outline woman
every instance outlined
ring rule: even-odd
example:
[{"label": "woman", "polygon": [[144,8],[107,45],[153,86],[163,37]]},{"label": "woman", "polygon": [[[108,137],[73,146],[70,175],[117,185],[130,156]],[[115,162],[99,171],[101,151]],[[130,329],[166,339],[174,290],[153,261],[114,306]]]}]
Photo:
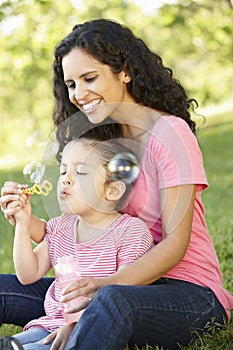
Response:
[{"label": "woman", "polygon": [[[54,93],[56,102],[53,116],[61,149],[74,132],[82,132],[83,123],[89,125],[81,111],[86,115],[91,124],[107,123],[109,115],[117,125],[117,132],[121,134],[124,142],[132,147],[140,160],[141,171],[135,185],[131,200],[125,211],[144,220],[148,226],[154,238],[155,246],[151,251],[123,270],[104,279],[84,279],[79,283],[75,283],[63,290],[63,302],[80,295],[89,295],[98,292],[74,329],[65,349],[113,349],[121,350],[127,344],[140,346],[146,344],[162,346],[169,349],[178,349],[179,345],[187,345],[195,335],[203,332],[207,323],[214,319],[217,324],[222,325],[230,316],[230,310],[233,306],[233,297],[223,288],[217,257],[206,227],[203,205],[201,201],[201,193],[208,186],[204,170],[202,157],[195,135],[195,122],[191,120],[189,109],[195,101],[188,98],[183,88],[178,81],[173,78],[172,71],[164,66],[160,57],[150,51],[143,41],[135,37],[130,30],[114,22],[106,20],[94,20],[74,27],[73,31],[58,45],[55,51],[54,72]],[[17,199],[17,191],[22,191],[15,183],[7,182],[3,188],[1,201],[3,210],[10,221],[14,222],[14,212],[7,208],[7,202]],[[67,118],[80,110],[75,121],[80,122],[80,130],[76,131],[70,127],[69,132],[64,135],[60,126]],[[33,225],[41,225],[41,235],[32,239],[40,241],[44,233],[43,224],[33,217],[31,231],[33,233]],[[14,277],[7,276],[7,287],[0,286],[8,296]],[[42,280],[38,284],[46,289],[46,280]],[[9,310],[13,301],[7,296]],[[29,291],[26,297],[31,298],[34,294]],[[24,300],[20,300],[20,305],[24,309]],[[27,317],[35,317],[27,311]],[[37,293],[43,298],[43,292]]]}]

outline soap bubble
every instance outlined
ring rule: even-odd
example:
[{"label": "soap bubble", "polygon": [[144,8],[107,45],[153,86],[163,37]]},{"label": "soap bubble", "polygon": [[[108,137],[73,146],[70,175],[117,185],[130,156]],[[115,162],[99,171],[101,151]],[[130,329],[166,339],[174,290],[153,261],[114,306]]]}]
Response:
[{"label": "soap bubble", "polygon": [[138,176],[139,174],[139,167],[138,162],[135,156],[131,153],[126,152],[124,153],[119,153],[114,156],[111,160],[108,165],[108,168],[112,175],[115,180],[121,180],[125,182],[126,184],[130,184],[134,182]]},{"label": "soap bubble", "polygon": [[39,130],[35,130],[26,138],[25,143],[26,147],[32,150],[33,148],[34,152],[36,149],[43,149],[46,145],[46,140],[43,139],[43,136],[41,131]]},{"label": "soap bubble", "polygon": [[42,162],[38,161],[33,161],[27,164],[26,164],[23,170],[23,174],[24,174],[26,180],[36,184],[40,184],[41,183],[43,178],[44,178],[45,172],[45,166]]}]

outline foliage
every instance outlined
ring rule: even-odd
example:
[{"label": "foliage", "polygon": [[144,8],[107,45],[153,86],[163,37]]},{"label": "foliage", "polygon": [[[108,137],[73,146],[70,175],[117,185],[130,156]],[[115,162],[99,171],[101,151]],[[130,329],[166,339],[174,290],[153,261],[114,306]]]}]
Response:
[{"label": "foliage", "polygon": [[[203,1],[199,0],[194,1],[190,0],[178,1],[177,6],[167,5],[162,7],[160,11],[160,17],[161,34],[159,44],[163,49],[163,43],[168,42],[165,52],[160,52],[167,58],[170,65],[176,68],[178,75],[182,77],[183,82],[190,92],[195,94],[203,105],[210,102],[218,103],[228,95],[232,93],[232,62],[233,48],[232,44],[233,30],[232,22],[233,18],[233,10],[228,1],[208,0]],[[168,38],[172,36],[173,40]]]},{"label": "foliage", "polygon": [[2,158],[1,163],[5,166],[7,160],[6,155],[13,157],[13,161],[17,161],[19,153],[24,156],[31,151],[25,148],[25,139],[36,130],[40,130],[43,138],[47,139],[49,132],[52,128],[51,115],[53,99],[52,94],[52,72],[53,50],[58,41],[68,33],[75,23],[96,18],[107,18],[114,19],[131,27],[135,34],[145,39],[149,46],[163,57],[166,64],[172,67],[176,77],[179,77],[191,96],[196,98],[203,104],[214,102],[219,102],[229,97],[232,91],[233,72],[232,65],[232,45],[233,29],[232,25],[233,13],[231,1],[223,0],[178,0],[166,3],[161,8],[145,12],[144,6],[139,7],[133,0],[101,0],[97,2],[93,0],[55,0],[1,0],[0,5],[0,30],[1,36],[0,59],[0,74],[1,78],[0,91],[1,126],[0,133],[0,154]]}]

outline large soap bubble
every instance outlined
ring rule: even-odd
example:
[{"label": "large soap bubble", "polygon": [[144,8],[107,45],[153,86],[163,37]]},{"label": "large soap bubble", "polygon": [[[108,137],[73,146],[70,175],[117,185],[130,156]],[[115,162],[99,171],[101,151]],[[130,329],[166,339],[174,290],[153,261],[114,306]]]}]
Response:
[{"label": "large soap bubble", "polygon": [[108,165],[108,168],[112,175],[115,180],[121,180],[125,182],[127,184],[131,184],[135,181],[139,174],[139,167],[138,162],[134,154],[127,152],[123,152],[125,153],[119,153],[114,156],[111,160]]}]

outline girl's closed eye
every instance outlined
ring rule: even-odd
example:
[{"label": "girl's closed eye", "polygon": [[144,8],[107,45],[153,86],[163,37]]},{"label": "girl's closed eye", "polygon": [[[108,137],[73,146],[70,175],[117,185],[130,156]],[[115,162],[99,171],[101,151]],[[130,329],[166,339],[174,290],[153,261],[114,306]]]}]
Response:
[{"label": "girl's closed eye", "polygon": [[76,171],[77,174],[80,175],[87,175],[88,173],[87,169],[84,169],[86,168],[82,165],[83,166],[79,166]]},{"label": "girl's closed eye", "polygon": [[80,171],[75,172],[79,175],[87,175],[88,173],[81,171]]}]

